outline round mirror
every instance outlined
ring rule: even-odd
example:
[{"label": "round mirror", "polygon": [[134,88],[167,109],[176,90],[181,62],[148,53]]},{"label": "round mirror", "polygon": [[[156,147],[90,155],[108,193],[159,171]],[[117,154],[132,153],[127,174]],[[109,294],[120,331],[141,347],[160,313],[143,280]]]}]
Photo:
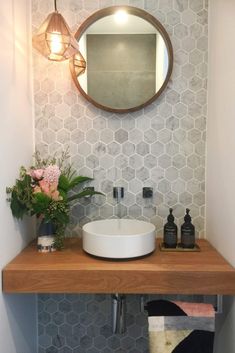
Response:
[{"label": "round mirror", "polygon": [[75,56],[70,63],[71,72],[75,83],[82,95],[96,106],[104,110],[121,113],[134,111],[142,108],[153,101],[162,93],[168,82],[172,71],[173,61],[173,52],[170,39],[165,29],[153,16],[142,10],[134,7],[126,6],[113,6],[99,11],[90,16],[79,28],[75,36],[79,44],[79,48],[82,56]]}]

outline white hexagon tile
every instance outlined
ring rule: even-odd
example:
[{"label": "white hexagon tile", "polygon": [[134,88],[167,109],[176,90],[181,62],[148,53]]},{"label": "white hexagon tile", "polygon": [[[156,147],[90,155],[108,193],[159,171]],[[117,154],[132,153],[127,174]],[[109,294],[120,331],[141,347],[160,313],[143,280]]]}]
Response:
[{"label": "white hexagon tile", "polygon": [[[205,150],[207,99],[207,56],[208,52],[207,37],[207,0],[129,0],[124,1],[112,0],[57,0],[57,6],[74,32],[89,15],[106,6],[126,4],[142,8],[158,19],[165,27],[172,41],[174,53],[174,64],[173,73],[166,89],[156,101],[142,110],[132,113],[119,115],[103,111],[93,106],[80,95],[72,80],[68,62],[58,63],[50,62],[35,52],[33,56],[34,66],[35,128],[36,147],[44,154],[52,154],[69,147],[71,158],[78,174],[83,174],[94,178],[93,183],[97,190],[102,191],[105,195],[82,201],[73,207],[68,235],[80,235],[82,225],[91,220],[116,217],[117,208],[112,196],[112,186],[124,186],[126,192],[119,211],[123,217],[147,220],[156,225],[158,236],[162,235],[163,226],[167,216],[169,207],[173,207],[178,227],[182,222],[186,207],[190,208],[198,237],[204,235],[205,176]],[[145,341],[129,349],[136,337],[129,335],[124,342],[106,335],[106,329],[97,333],[95,327],[82,323],[83,318],[79,316],[81,327],[69,325],[68,320],[77,322],[76,309],[66,320],[66,313],[59,309],[54,313],[47,313],[51,317],[47,323],[39,323],[39,328],[44,325],[40,347],[40,353],[117,352],[144,352]],[[32,12],[33,32],[53,9],[53,1],[43,0],[32,0]],[[60,347],[56,337],[72,337],[75,331],[81,333],[83,340],[78,349],[75,341],[70,342],[68,338],[61,338]],[[145,185],[153,187],[154,193],[152,200],[142,199],[142,189]],[[47,327],[52,321],[52,317],[56,316],[55,320],[62,320],[65,326],[59,330],[68,330],[65,336],[52,325]],[[52,336],[56,339],[53,345],[51,341]],[[141,326],[137,331],[144,330]],[[41,320],[46,320],[46,314]]]}]

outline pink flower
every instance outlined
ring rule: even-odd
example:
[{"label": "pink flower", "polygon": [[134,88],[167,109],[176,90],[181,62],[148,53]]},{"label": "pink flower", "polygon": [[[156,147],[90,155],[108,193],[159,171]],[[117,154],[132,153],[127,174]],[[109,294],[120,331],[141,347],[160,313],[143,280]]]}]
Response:
[{"label": "pink flower", "polygon": [[61,173],[59,167],[56,165],[49,165],[49,166],[45,168],[43,178],[44,176],[44,181],[51,185],[51,184],[55,184],[57,189],[57,187],[59,178]]},{"label": "pink flower", "polygon": [[44,179],[39,181],[39,185],[41,189],[41,191],[45,193],[45,194],[49,194],[50,192],[50,186],[48,182]]},{"label": "pink flower", "polygon": [[45,194],[49,197],[56,201],[59,201],[63,199],[61,195],[60,197],[59,191],[57,189],[57,185],[55,182],[51,184],[50,184],[46,181],[44,179],[40,181],[39,182],[39,186],[36,186],[34,189],[34,193],[41,192]]},{"label": "pink flower", "polygon": [[29,174],[33,179],[38,180],[42,179],[44,173],[44,169],[31,169],[29,172]]},{"label": "pink flower", "polygon": [[39,193],[43,191],[41,189],[40,186],[35,186],[33,190],[34,193]]},{"label": "pink flower", "polygon": [[56,191],[52,191],[51,194],[51,198],[56,201],[60,201],[63,200],[62,195],[61,197],[58,190],[54,190]]}]

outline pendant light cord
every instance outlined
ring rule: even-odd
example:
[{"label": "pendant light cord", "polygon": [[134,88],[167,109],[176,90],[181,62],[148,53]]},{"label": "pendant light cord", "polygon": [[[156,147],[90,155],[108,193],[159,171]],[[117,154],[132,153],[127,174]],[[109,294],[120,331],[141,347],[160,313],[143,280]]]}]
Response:
[{"label": "pendant light cord", "polygon": [[54,0],[54,4],[55,12],[57,12],[57,0]]}]

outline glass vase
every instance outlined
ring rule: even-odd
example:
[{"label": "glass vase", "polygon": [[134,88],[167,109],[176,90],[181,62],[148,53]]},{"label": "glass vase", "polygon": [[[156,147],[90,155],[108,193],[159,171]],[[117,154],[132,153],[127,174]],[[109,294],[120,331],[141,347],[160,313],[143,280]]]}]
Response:
[{"label": "glass vase", "polygon": [[37,232],[38,240],[37,245],[38,251],[43,253],[52,252],[56,250],[55,245],[54,247],[55,235],[56,231],[55,226],[52,221],[47,221],[43,218],[40,223]]}]

